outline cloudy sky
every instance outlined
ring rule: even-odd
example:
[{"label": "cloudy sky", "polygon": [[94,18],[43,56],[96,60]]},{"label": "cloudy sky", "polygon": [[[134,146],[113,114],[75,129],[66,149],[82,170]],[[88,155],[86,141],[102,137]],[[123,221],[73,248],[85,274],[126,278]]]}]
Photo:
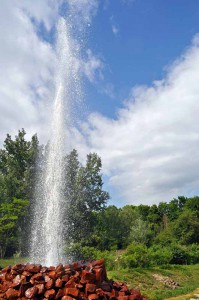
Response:
[{"label": "cloudy sky", "polygon": [[112,198],[110,202],[118,206],[129,204],[150,204],[169,200],[180,195],[190,196],[199,194],[199,23],[199,3],[195,0],[64,0],[1,0],[0,16],[0,144],[2,145],[7,132],[15,136],[18,129],[24,127],[29,137],[37,131],[41,142],[45,142],[49,136],[49,127],[55,90],[56,56],[55,42],[56,38],[56,26],[61,16],[73,20],[74,39],[80,47],[79,54],[79,62],[84,99],[81,105],[83,113],[77,109],[78,128],[73,128],[73,137],[70,142],[72,146],[77,148],[81,159],[90,151],[96,151],[102,158],[105,187],[110,193]]}]

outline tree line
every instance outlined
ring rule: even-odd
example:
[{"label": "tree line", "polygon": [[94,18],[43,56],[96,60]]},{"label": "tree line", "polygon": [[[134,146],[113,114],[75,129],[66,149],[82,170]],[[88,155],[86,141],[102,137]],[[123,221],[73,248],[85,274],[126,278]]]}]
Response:
[{"label": "tree line", "polygon": [[[13,139],[8,133],[0,153],[0,257],[11,256],[15,253],[20,253],[27,255],[28,246],[31,229],[31,224],[33,209],[35,202],[35,187],[42,192],[43,187],[42,174],[45,169],[49,146],[48,143],[46,146],[40,145],[36,134],[32,136],[30,140],[26,140],[26,132],[22,128]],[[68,245],[76,240],[83,240],[87,232],[92,232],[94,212],[102,210],[105,206],[109,198],[109,194],[103,190],[103,186],[101,170],[102,165],[100,157],[95,153],[88,154],[85,165],[80,164],[77,152],[74,148],[69,154],[64,157],[64,182],[61,193],[64,199],[64,225],[65,243]],[[37,196],[41,202],[39,191]]]},{"label": "tree line", "polygon": [[[178,263],[197,262],[193,257],[199,257],[199,196],[189,198],[181,196],[168,202],[161,202],[157,205],[127,205],[121,208],[114,206],[108,206],[109,194],[104,190],[101,170],[102,164],[100,157],[95,153],[88,154],[84,165],[80,163],[77,152],[74,148],[64,159],[64,170],[65,178],[63,187],[64,207],[64,229],[65,252],[67,257],[73,259],[86,259],[90,256],[96,257],[126,249],[121,259],[124,266],[136,266],[136,262],[141,262],[145,256],[145,264],[149,259],[161,263]],[[40,145],[36,134],[30,140],[26,140],[26,132],[22,128],[14,138],[7,134],[3,147],[0,151],[0,257],[11,256],[17,252],[27,256],[27,238],[30,233],[30,221],[35,199],[34,194],[34,188],[40,175],[44,168],[48,150],[48,146]],[[188,258],[192,252],[192,258]]]}]

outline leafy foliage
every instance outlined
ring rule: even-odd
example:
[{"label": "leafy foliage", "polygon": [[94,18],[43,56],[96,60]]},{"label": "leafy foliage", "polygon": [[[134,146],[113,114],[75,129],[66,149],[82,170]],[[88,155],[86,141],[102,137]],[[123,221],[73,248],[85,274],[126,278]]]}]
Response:
[{"label": "leafy foliage", "polygon": [[30,208],[29,204],[33,198],[33,187],[35,184],[36,166],[36,162],[39,149],[39,143],[36,135],[32,136],[31,140],[27,141],[25,138],[26,133],[24,129],[18,131],[18,135],[16,135],[14,139],[8,134],[4,142],[3,149],[0,149],[0,196],[1,218],[0,244],[1,252],[1,256],[8,255],[16,251],[21,251],[21,245],[24,244],[27,239],[25,237],[29,224],[28,219],[28,215],[30,212],[29,208]]},{"label": "leafy foliage", "polygon": [[0,257],[3,258],[6,252],[8,246],[12,246],[12,243],[15,242],[16,236],[17,235],[22,217],[24,217],[27,212],[28,204],[29,206],[29,201],[20,199],[13,198],[12,202],[8,203],[1,203],[0,206]]},{"label": "leafy foliage", "polygon": [[103,186],[101,170],[102,165],[100,157],[95,153],[91,153],[87,155],[87,160],[85,166],[82,166],[78,160],[78,155],[76,150],[74,150],[66,157],[66,161],[65,172],[66,184],[64,188],[64,192],[66,203],[66,211],[65,209],[66,222],[65,220],[67,230],[65,231],[66,241],[67,244],[73,243],[77,240],[84,245],[86,245],[86,242],[90,239],[91,235],[94,231],[95,213],[100,211],[104,208],[106,203],[109,198],[109,194],[103,190]]},{"label": "leafy foliage", "polygon": [[[169,203],[161,202],[157,205],[129,205],[119,208],[113,205],[107,206],[107,202],[110,197],[103,187],[101,158],[95,153],[88,153],[85,164],[80,163],[77,152],[74,148],[65,158],[65,181],[62,192],[64,200],[63,207],[64,216],[65,240],[67,257],[73,259],[82,259],[105,257],[110,268],[114,269],[114,265],[121,268],[143,267],[157,264],[158,265],[174,263],[179,264],[191,264],[199,262],[199,196],[188,198],[182,196],[172,199]],[[31,208],[34,204],[34,188],[37,182],[37,174],[45,170],[46,158],[48,151],[48,144],[44,147],[39,145],[37,135],[32,136],[30,140],[26,140],[26,133],[23,128],[14,139],[8,134],[5,140],[3,147],[0,151],[0,256],[11,255],[16,251],[20,253],[28,235],[30,220]]]},{"label": "leafy foliage", "polygon": [[34,184],[32,180],[34,176],[33,177],[34,170],[36,167],[36,160],[38,149],[38,145],[39,143],[36,135],[32,136],[31,141],[26,141],[25,138],[26,133],[24,129],[20,130],[14,140],[13,140],[9,134],[8,134],[4,142],[4,148],[0,150],[0,185],[1,195],[4,201],[10,202],[13,197],[24,199],[31,197],[32,188]]}]

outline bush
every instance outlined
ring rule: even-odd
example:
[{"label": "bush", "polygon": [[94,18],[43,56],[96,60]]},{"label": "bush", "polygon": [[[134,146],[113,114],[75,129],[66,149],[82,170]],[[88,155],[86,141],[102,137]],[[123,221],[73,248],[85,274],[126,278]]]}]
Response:
[{"label": "bush", "polygon": [[173,243],[177,243],[177,240],[174,234],[173,233],[172,228],[170,225],[168,228],[160,232],[155,239],[155,243],[158,247],[160,245],[164,247],[166,246],[166,247],[172,244]]},{"label": "bush", "polygon": [[188,250],[186,246],[181,245],[177,244],[172,244],[170,247],[170,248],[172,252],[172,258],[170,262],[172,264],[188,264],[189,256]]},{"label": "bush", "polygon": [[127,248],[126,252],[122,255],[121,259],[121,263],[124,268],[145,267],[147,267],[149,264],[149,255],[147,247],[143,244],[139,244],[131,243]]},{"label": "bush", "polygon": [[199,263],[199,245],[197,244],[192,244],[193,245],[189,245],[187,248],[188,252],[188,264],[195,264]]},{"label": "bush", "polygon": [[105,264],[107,269],[110,270],[117,270],[121,269],[120,261],[120,257],[117,253],[116,251],[106,251],[108,250],[104,251],[100,253],[102,259],[102,256],[105,260]]},{"label": "bush", "polygon": [[65,247],[65,252],[66,260],[70,262],[78,260],[83,260],[85,261],[93,259],[99,259],[104,258],[107,269],[112,270],[118,269],[118,256],[115,251],[103,251],[103,252],[95,248],[96,247],[83,246],[79,243],[74,243],[69,246]]},{"label": "bush", "polygon": [[195,244],[189,245],[189,246],[177,244],[178,243],[171,243],[173,244],[163,247],[160,245],[154,245],[149,249],[150,255],[150,261],[152,265],[173,264],[181,264],[179,265],[186,264],[195,264],[199,262],[199,245]]},{"label": "bush", "polygon": [[156,265],[169,264],[173,257],[173,255],[171,249],[168,247],[163,247],[160,245],[155,245],[151,247],[150,247],[148,251],[149,251],[150,263],[150,265]]},{"label": "bush", "polygon": [[193,244],[188,246],[182,245],[175,243],[166,246],[158,245],[154,245],[148,249],[144,244],[139,244],[133,243],[128,246],[124,254],[118,254],[118,251],[101,251],[93,247],[86,246],[82,247],[81,243],[75,243],[65,248],[65,252],[67,261],[71,262],[77,260],[82,260],[99,259],[104,258],[106,266],[108,270],[114,270],[127,269],[139,267],[145,267],[158,265],[177,264],[194,264],[199,263],[199,244]]},{"label": "bush", "polygon": [[96,259],[101,258],[101,252],[97,249],[95,247],[83,246],[82,247],[81,243],[71,243],[69,246],[65,247],[65,254],[66,258],[69,262],[79,260],[85,260]]}]

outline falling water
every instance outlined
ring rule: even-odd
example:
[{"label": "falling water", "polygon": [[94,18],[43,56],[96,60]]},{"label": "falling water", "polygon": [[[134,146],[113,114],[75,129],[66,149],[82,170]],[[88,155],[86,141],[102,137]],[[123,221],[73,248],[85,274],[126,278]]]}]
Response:
[{"label": "falling water", "polygon": [[61,18],[58,24],[57,31],[57,72],[55,86],[56,94],[54,102],[51,126],[51,131],[46,166],[42,176],[43,180],[40,178],[40,183],[37,188],[34,207],[34,215],[32,225],[30,257],[33,262],[41,263],[48,266],[57,264],[63,261],[63,202],[68,200],[63,198],[64,172],[63,168],[64,164],[64,152],[66,141],[65,133],[71,122],[72,108],[72,102],[76,94],[80,93],[80,87],[77,66],[77,50],[70,33],[70,26],[65,19]]}]

